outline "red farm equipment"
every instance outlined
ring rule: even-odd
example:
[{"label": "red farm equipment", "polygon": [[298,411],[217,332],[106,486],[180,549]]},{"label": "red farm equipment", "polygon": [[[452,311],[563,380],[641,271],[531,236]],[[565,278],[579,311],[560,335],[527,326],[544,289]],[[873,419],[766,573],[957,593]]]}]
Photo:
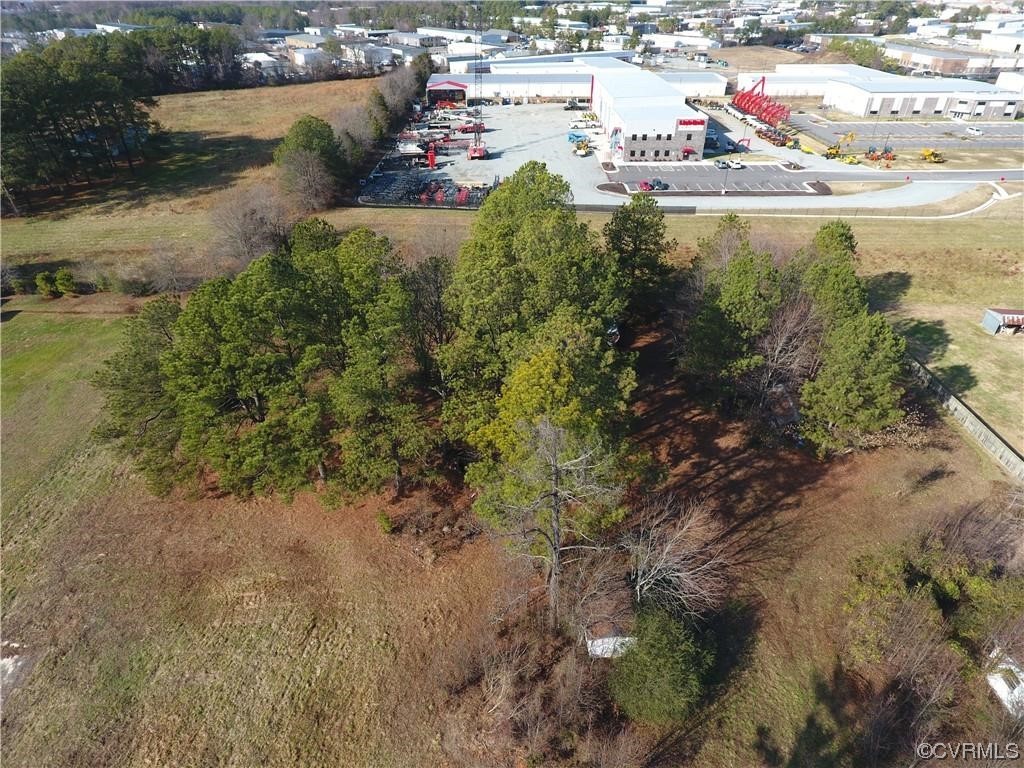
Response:
[{"label": "red farm equipment", "polygon": [[785,105],[777,102],[765,93],[766,78],[762,77],[758,82],[753,85],[750,89],[738,92],[733,98],[732,103],[735,107],[755,117],[768,125],[776,127],[790,118],[790,110]]}]

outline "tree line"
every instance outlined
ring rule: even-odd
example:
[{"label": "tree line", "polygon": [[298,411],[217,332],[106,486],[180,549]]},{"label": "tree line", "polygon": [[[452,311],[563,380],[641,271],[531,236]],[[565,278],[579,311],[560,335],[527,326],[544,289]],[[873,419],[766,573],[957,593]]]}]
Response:
[{"label": "tree line", "polygon": [[[416,400],[410,382],[421,381],[420,393],[441,392],[446,440],[463,445],[473,457],[475,477],[493,478],[498,459],[518,453],[520,422],[543,412],[557,426],[609,438],[623,418],[633,380],[628,356],[607,345],[605,325],[626,308],[630,294],[645,280],[645,267],[597,240],[568,203],[568,184],[531,162],[503,185],[494,201],[481,210],[471,239],[454,265],[435,258],[409,269],[401,267],[388,241],[364,229],[343,236],[319,218],[298,223],[281,243],[253,247],[267,249],[233,279],[221,278],[200,285],[184,308],[168,297],[149,303],[131,324],[122,352],[108,363],[100,383],[108,394],[108,424],[103,430],[137,460],[158,489],[209,470],[234,493],[297,489],[317,479],[373,487],[423,472],[424,456],[401,453],[419,441],[408,436],[426,425],[428,413],[406,407]],[[402,433],[393,450],[354,452],[362,440],[386,441]],[[623,216],[652,203],[641,197]],[[619,263],[628,264],[627,277],[620,275]]]},{"label": "tree line", "polygon": [[145,142],[152,125],[149,115],[155,95],[180,91],[239,86],[241,42],[229,31],[175,27],[125,34],[97,35],[81,38],[67,38],[44,48],[33,48],[6,60],[0,69],[0,103],[3,115],[4,145],[4,188],[9,201],[15,191],[24,192],[34,186],[88,182],[113,174],[121,160],[133,171],[135,162],[145,157]]},{"label": "tree line", "polygon": [[[245,84],[238,57],[243,47],[231,31],[177,26],[131,33],[69,38],[49,46],[26,51],[3,63],[0,96],[3,111],[4,151],[3,193],[7,204],[17,210],[17,201],[31,201],[31,191],[38,187],[65,188],[76,183],[90,183],[114,175],[124,165],[134,174],[137,162],[147,157],[146,143],[153,126],[149,111],[155,105],[154,95],[183,91],[238,87]],[[431,71],[430,57],[423,55],[412,66],[394,71],[380,81],[367,102],[346,105],[334,116],[338,149],[332,157],[325,156],[332,179],[330,198],[338,185],[354,180],[356,172],[372,151],[408,113],[410,102],[422,88]],[[292,175],[309,175],[315,171],[292,168]],[[326,206],[325,202],[306,208],[313,211]]]},{"label": "tree line", "polygon": [[848,224],[839,220],[822,226],[808,246],[782,258],[751,245],[748,223],[731,213],[722,218],[714,235],[698,241],[698,256],[689,272],[677,322],[681,367],[693,380],[728,410],[745,412],[776,425],[795,423],[800,435],[824,453],[857,445],[864,437],[898,421],[902,417],[900,381],[905,344],[881,315],[869,313],[866,288],[856,273],[856,240]]},{"label": "tree line", "polygon": [[268,28],[298,29],[304,20],[290,3],[252,3],[244,5],[225,3],[154,4],[131,2],[81,2],[71,5],[20,9],[5,16],[6,23],[13,29],[32,34],[37,34],[51,29],[84,28],[103,22],[124,22],[141,25],[171,25],[205,21],[241,25],[261,25]]}]

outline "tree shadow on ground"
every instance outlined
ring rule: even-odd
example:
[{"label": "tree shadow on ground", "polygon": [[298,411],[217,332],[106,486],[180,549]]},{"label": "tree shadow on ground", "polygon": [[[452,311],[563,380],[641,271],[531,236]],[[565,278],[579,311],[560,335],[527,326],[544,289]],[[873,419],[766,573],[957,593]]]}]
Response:
[{"label": "tree shadow on ground", "polygon": [[803,726],[796,735],[790,750],[780,744],[768,722],[758,725],[756,739],[752,745],[766,765],[789,768],[831,768],[836,765],[848,764],[858,756],[859,745],[855,737],[856,731],[872,698],[871,687],[860,678],[851,676],[836,663],[829,678],[816,672],[811,679],[812,711],[806,716]]},{"label": "tree shadow on ground", "polygon": [[67,259],[21,263],[13,266],[18,278],[33,283],[36,275],[43,272],[50,272],[51,274],[62,268],[74,269],[77,265],[77,263]]},{"label": "tree shadow on ground", "polygon": [[61,219],[87,206],[95,213],[110,213],[117,210],[132,209],[157,201],[192,198],[230,185],[249,168],[264,166],[271,162],[273,150],[280,141],[276,139],[259,139],[249,136],[219,135],[193,131],[172,133],[154,138],[146,148],[147,158],[137,166],[133,176],[125,165],[113,178],[97,180],[92,185],[74,184],[64,196],[55,191],[48,196],[35,197],[28,208],[29,214]]},{"label": "tree shadow on ground", "polygon": [[945,326],[945,321],[941,320],[928,321],[916,319],[901,318],[892,321],[893,328],[899,334],[906,338],[910,351],[923,363],[928,364],[943,357],[951,343],[951,337]]},{"label": "tree shadow on ground", "polygon": [[932,368],[933,372],[949,390],[958,395],[962,395],[977,386],[978,380],[969,365],[963,364],[955,364]]},{"label": "tree shadow on ground", "polygon": [[890,271],[868,277],[865,282],[867,290],[870,309],[874,311],[887,312],[897,309],[900,305],[902,299],[908,291],[912,281],[912,277],[908,272]]},{"label": "tree shadow on ground", "polygon": [[[638,352],[638,381],[635,440],[666,469],[661,489],[683,498],[704,498],[717,513],[723,525],[722,539],[736,583],[750,586],[791,569],[793,560],[811,541],[809,531],[796,513],[805,492],[817,484],[828,468],[807,454],[783,445],[766,445],[758,440],[747,423],[727,417],[696,400],[676,374],[670,333],[660,328],[641,329],[632,348]],[[708,702],[692,721],[664,736],[647,766],[677,765],[695,759],[713,723],[715,709],[725,705],[734,676],[747,665],[752,642],[760,625],[760,610],[756,599],[729,605],[727,611],[711,620],[706,630],[718,654]]]},{"label": "tree shadow on ground", "polygon": [[808,543],[797,516],[788,514],[798,506],[803,492],[817,483],[827,471],[827,465],[802,452],[786,446],[765,446],[758,443],[749,426],[738,419],[731,419],[696,401],[675,374],[670,334],[660,329],[642,331],[633,348],[639,352],[636,440],[666,469],[662,489],[684,498],[703,497],[717,511],[724,526],[723,538],[732,565],[742,577],[764,578],[788,568],[795,553]]}]

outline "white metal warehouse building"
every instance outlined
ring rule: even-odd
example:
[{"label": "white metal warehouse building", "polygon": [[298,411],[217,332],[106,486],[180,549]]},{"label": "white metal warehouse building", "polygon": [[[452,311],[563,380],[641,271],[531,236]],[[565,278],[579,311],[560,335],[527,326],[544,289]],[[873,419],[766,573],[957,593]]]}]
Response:
[{"label": "white metal warehouse building", "polygon": [[1020,95],[1004,87],[983,82],[954,78],[921,78],[898,75],[855,65],[821,65],[779,64],[774,72],[739,73],[737,85],[738,90],[750,89],[764,76],[766,94],[775,97],[821,97],[823,105],[851,115],[866,117],[877,115],[890,117],[941,116],[990,120],[1013,119],[1020,110],[1022,102]]},{"label": "white metal warehouse building", "polygon": [[481,74],[479,94],[471,77],[436,74],[431,76],[427,85],[427,102],[491,99],[589,100],[609,140],[613,158],[623,162],[673,162],[702,159],[708,121],[707,115],[687,104],[685,99],[706,96],[724,96],[727,79],[715,73],[704,72],[655,74],[611,56],[577,57],[527,57],[490,61],[491,72]]}]

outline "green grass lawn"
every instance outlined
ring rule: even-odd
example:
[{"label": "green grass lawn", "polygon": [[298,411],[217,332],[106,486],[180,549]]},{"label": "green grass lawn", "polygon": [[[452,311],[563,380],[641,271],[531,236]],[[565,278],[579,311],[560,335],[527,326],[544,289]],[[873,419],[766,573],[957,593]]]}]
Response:
[{"label": "green grass lawn", "polygon": [[32,303],[21,299],[5,304],[2,331],[2,413],[4,432],[2,447],[3,483],[2,506],[4,531],[3,560],[3,591],[5,608],[16,593],[39,572],[41,555],[68,522],[67,516],[81,498],[108,480],[112,466],[108,455],[93,444],[89,434],[99,413],[99,400],[86,379],[115,346],[123,321],[55,316],[18,311],[17,306]]}]

